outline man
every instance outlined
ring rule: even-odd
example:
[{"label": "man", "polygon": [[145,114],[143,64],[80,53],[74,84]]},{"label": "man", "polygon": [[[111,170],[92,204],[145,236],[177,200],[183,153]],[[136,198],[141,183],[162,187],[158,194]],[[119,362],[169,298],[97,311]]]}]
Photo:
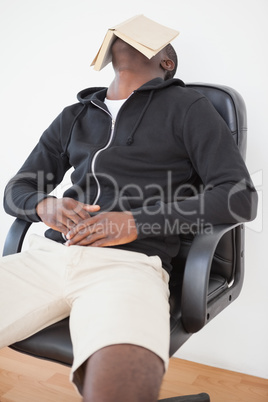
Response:
[{"label": "man", "polygon": [[[78,96],[79,103],[65,108],[46,131],[20,170],[7,185],[5,196],[5,208],[8,213],[33,222],[41,220],[50,227],[45,238],[32,236],[29,251],[1,259],[0,268],[0,348],[29,336],[50,324],[70,315],[70,327],[74,351],[72,378],[85,401],[156,401],[165,369],[168,363],[169,331],[168,276],[171,258],[177,254],[179,247],[179,234],[185,231],[198,230],[203,226],[249,220],[254,218],[256,211],[256,194],[244,163],[224,122],[207,100],[195,91],[185,88],[182,81],[172,78],[176,71],[176,55],[170,43],[150,60],[121,39],[117,39],[112,46],[112,60],[115,76],[108,88],[93,88],[82,91]],[[60,200],[48,194],[62,181],[65,172],[73,165],[72,185]],[[202,194],[196,184],[200,178],[204,184]]]}]

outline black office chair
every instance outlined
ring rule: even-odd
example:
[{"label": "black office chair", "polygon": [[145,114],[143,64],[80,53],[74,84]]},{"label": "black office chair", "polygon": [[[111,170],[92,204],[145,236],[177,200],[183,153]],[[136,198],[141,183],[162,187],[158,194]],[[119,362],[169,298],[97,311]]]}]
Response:
[{"label": "black office chair", "polygon": [[[187,341],[190,336],[198,331],[237,298],[242,287],[244,272],[244,225],[236,225],[219,225],[214,227],[213,233],[202,233],[195,235],[181,236],[181,246],[179,254],[172,261],[173,268],[170,280],[170,307],[171,311],[170,320],[171,328],[170,357]],[[244,159],[245,158],[247,129],[246,120],[246,107],[241,95],[233,89],[225,86],[195,83],[186,85],[203,94],[209,99],[228,125]],[[69,319],[67,318],[44,329],[31,337],[10,346],[11,348],[26,354],[71,366],[73,360],[72,347],[69,331]],[[16,219],[9,230],[4,247],[3,255],[13,254],[21,251],[23,241],[31,223]],[[161,401],[188,401],[205,402],[209,401],[209,396],[203,392],[202,394],[165,399]]]}]

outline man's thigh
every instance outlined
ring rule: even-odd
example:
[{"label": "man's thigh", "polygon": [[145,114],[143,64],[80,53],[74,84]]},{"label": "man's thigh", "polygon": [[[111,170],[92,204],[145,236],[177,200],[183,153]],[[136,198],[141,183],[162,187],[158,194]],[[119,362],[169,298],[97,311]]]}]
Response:
[{"label": "man's thigh", "polygon": [[29,249],[20,253],[1,258],[0,265],[0,347],[4,347],[24,338],[29,336],[43,328],[69,315],[70,307],[62,297],[62,288],[64,285],[64,246],[59,245],[52,241],[33,234],[29,240],[30,245]]}]

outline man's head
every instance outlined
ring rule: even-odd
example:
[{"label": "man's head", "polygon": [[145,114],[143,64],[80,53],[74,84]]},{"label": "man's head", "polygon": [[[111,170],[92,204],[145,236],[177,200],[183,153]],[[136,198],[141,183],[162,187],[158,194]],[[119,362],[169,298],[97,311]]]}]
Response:
[{"label": "man's head", "polygon": [[[137,15],[109,29],[108,30],[101,46],[91,65],[94,65],[94,69],[98,71],[107,65],[112,59],[111,50],[116,37],[120,38],[137,49],[149,59],[156,56],[157,52],[179,35],[179,31],[170,28],[156,22],[142,15]],[[174,49],[169,47],[168,51]],[[174,57],[174,52],[171,53]],[[174,60],[176,65],[176,60]]]},{"label": "man's head", "polygon": [[166,80],[173,78],[177,69],[178,61],[176,53],[171,44],[166,45],[163,49],[150,59],[148,58],[136,49],[121,39],[117,38],[111,48],[112,56],[112,63],[115,71],[120,72],[128,70],[129,71],[135,71],[141,74],[146,74],[146,71],[151,73],[155,77],[160,77]]}]

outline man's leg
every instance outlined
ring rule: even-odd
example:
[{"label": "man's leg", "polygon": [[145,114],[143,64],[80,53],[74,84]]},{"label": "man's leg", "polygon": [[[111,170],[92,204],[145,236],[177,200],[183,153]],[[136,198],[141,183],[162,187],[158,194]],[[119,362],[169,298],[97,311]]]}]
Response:
[{"label": "man's leg", "polygon": [[160,388],[164,372],[164,363],[156,354],[144,348],[134,345],[121,344],[106,347],[93,354],[89,359],[87,363],[86,372],[84,383],[83,396],[85,402],[97,401],[102,402],[153,402],[157,401]]},{"label": "man's leg", "polygon": [[0,259],[0,348],[4,347],[23,339],[31,335],[45,327],[69,315],[70,307],[64,299],[62,290],[64,283],[64,261],[65,247],[61,246],[54,242],[38,236],[32,236],[30,242],[30,249],[24,252],[4,257]]}]

